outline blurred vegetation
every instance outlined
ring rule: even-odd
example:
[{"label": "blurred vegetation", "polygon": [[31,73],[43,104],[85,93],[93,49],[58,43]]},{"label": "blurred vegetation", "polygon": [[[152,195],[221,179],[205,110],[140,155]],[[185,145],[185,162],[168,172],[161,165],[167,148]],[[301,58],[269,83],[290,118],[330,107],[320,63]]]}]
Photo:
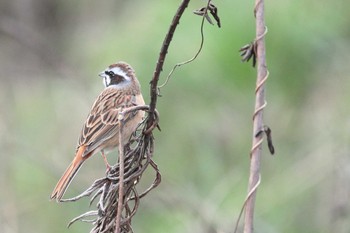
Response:
[{"label": "blurred vegetation", "polygon": [[[179,1],[115,1],[1,0],[0,5],[0,173],[0,233],[89,232],[90,224],[78,223],[67,230],[66,225],[74,217],[88,210],[87,200],[76,203],[60,204],[49,202],[49,194],[60,176],[73,157],[78,134],[92,103],[103,87],[97,74],[108,65],[116,61],[123,60],[133,65],[141,82],[145,98],[148,103],[149,84],[161,44]],[[350,117],[350,65],[350,17],[348,13],[350,2],[345,0],[329,1],[274,0],[266,2],[266,21],[269,31],[266,38],[268,64],[270,75],[267,85],[267,105],[264,122],[272,128],[276,155],[270,156],[265,145],[262,166],[262,183],[258,191],[256,211],[256,232],[339,232],[350,232]],[[249,64],[241,63],[238,51],[240,47],[252,41],[255,35],[255,25],[253,14],[254,1],[216,1],[223,28],[205,24],[205,47],[196,61],[177,70],[167,86],[162,89],[158,105],[162,131],[156,133],[156,151],[154,157],[160,168],[163,180],[160,186],[145,197],[133,222],[135,232],[233,232],[234,225],[246,194],[252,131],[252,115],[254,103],[255,71]],[[167,58],[161,83],[175,63],[190,59],[199,47],[200,37],[199,29],[201,18],[192,14],[192,10],[202,7],[205,2],[197,0],[191,2],[177,30]],[[100,156],[95,156],[81,170],[66,196],[72,196],[82,191],[95,179],[104,175],[104,166]],[[144,187],[153,178],[151,173],[143,178]],[[111,161],[118,159],[115,153],[109,157]]]}]

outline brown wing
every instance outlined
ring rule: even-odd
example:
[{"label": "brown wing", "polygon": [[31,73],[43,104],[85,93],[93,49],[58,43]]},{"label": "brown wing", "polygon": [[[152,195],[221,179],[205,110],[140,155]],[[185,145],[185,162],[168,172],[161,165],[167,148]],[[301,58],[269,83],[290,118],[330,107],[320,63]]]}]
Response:
[{"label": "brown wing", "polygon": [[[118,90],[113,88],[107,88],[99,95],[92,108],[82,129],[80,139],[79,137],[78,143],[77,150],[80,146],[85,145],[86,149],[83,156],[93,151],[97,148],[104,142],[116,136],[119,132],[119,124],[118,115],[120,110],[128,107],[135,106],[135,95],[126,95]],[[124,117],[126,122],[132,115],[127,113]]]}]

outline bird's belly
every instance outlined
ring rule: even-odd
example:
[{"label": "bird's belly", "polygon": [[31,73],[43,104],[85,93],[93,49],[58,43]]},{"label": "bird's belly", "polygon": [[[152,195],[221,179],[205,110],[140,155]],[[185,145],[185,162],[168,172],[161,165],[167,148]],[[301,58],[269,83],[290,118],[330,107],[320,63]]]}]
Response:
[{"label": "bird's belly", "polygon": [[[139,124],[143,119],[144,115],[144,112],[142,111],[138,111],[136,115],[131,119],[127,121],[124,125],[122,129],[122,135],[121,140],[123,146],[125,146],[129,141],[131,136],[135,131],[137,128]],[[106,143],[103,149],[104,153],[109,153],[115,149],[119,146],[119,132],[114,136],[115,137],[107,142],[109,143]]]}]

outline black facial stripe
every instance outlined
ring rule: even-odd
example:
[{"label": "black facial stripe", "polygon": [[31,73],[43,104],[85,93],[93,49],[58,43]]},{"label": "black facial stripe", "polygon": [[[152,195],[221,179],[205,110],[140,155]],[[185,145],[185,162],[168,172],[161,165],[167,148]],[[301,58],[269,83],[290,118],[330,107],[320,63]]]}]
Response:
[{"label": "black facial stripe", "polygon": [[124,77],[116,74],[115,73],[112,77],[111,75],[111,83],[109,84],[118,84],[124,81],[125,79]]},{"label": "black facial stripe", "polygon": [[[113,71],[107,70],[103,72],[110,78],[110,83],[106,84],[106,86],[115,85],[117,85],[123,82],[124,80],[125,82],[125,77],[121,75],[115,74]],[[106,83],[106,80],[105,81]]]}]

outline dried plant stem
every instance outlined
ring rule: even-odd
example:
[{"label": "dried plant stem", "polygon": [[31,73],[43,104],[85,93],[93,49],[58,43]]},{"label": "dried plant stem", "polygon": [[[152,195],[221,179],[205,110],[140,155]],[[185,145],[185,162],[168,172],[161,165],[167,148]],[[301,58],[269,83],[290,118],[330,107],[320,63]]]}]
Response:
[{"label": "dried plant stem", "polygon": [[183,0],[177,10],[170,26],[167,34],[165,38],[164,39],[156,66],[153,77],[150,83],[151,85],[150,89],[151,95],[151,99],[149,112],[150,116],[148,123],[152,121],[153,113],[154,113],[157,101],[158,93],[158,83],[160,74],[162,70],[166,55],[168,51],[169,46],[172,39],[177,26],[183,13],[187,7],[190,0]]},{"label": "dried plant stem", "polygon": [[193,57],[185,61],[177,63],[171,70],[166,78],[165,82],[157,88],[159,88],[159,89],[165,86],[169,81],[176,68],[194,61],[198,56],[201,52],[203,48],[204,42],[204,24],[207,14],[211,0],[208,0],[206,7],[204,9],[205,14],[203,14],[201,23],[200,30],[201,40],[199,48]]},{"label": "dried plant stem", "polygon": [[[176,13],[169,28],[168,32],[163,42],[162,46],[157,63],[153,77],[150,83],[150,91],[151,99],[148,111],[149,113],[147,122],[147,126],[152,128],[152,125],[154,129],[154,125],[156,114],[156,106],[158,94],[158,84],[159,78],[165,59],[169,46],[174,34],[176,28],[179,23],[180,19],[188,4],[190,0],[183,0],[183,1],[178,8]],[[124,184],[124,149],[123,145],[119,145],[119,187],[118,202],[116,220],[116,225],[115,232],[120,233],[121,217],[123,208]],[[123,127],[123,114],[121,114],[120,117],[121,122],[119,132],[119,141],[122,141],[121,138]],[[145,140],[148,141],[150,140],[152,130],[145,132],[146,136]]]},{"label": "dried plant stem", "polygon": [[257,189],[256,189],[251,193],[251,191],[256,185],[260,179],[260,163],[262,151],[262,146],[261,146],[263,134],[257,134],[263,127],[263,110],[266,105],[265,98],[265,89],[264,84],[266,80],[268,74],[267,70],[265,54],[265,48],[264,35],[266,30],[264,20],[264,0],[256,0],[254,13],[256,18],[256,41],[257,63],[257,75],[256,88],[255,111],[253,117],[253,135],[251,155],[249,184],[248,185],[248,192],[251,194],[247,200],[245,210],[244,233],[253,233],[254,225],[253,226],[254,216],[254,211],[256,195]]},{"label": "dried plant stem", "polygon": [[[124,186],[124,145],[121,143],[119,143],[119,148],[118,146],[119,152],[119,184],[118,197],[118,201],[116,219],[116,226],[115,231],[116,233],[120,233],[120,225],[123,207]],[[124,112],[119,115],[120,124],[119,129],[119,142],[122,142],[122,138],[124,123]]]}]

